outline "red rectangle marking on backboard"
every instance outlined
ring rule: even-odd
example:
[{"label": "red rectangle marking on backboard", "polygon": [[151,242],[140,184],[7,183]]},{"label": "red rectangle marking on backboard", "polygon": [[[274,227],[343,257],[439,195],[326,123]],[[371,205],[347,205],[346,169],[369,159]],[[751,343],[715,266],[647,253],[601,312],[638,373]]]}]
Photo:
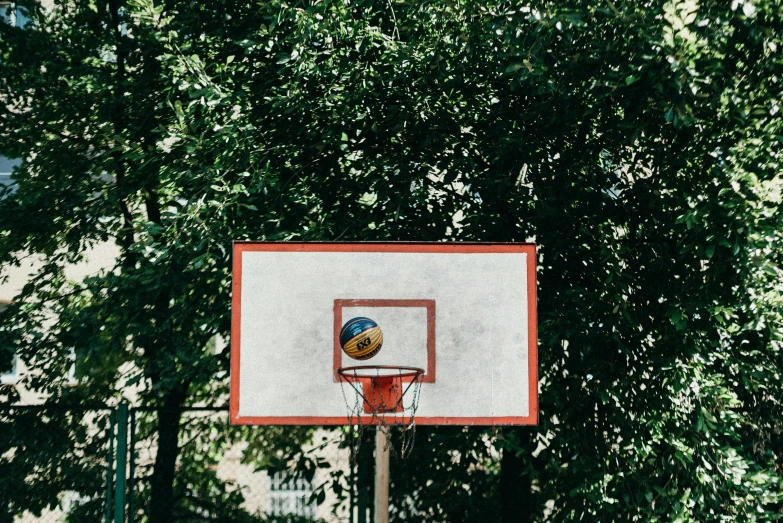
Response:
[{"label": "red rectangle marking on backboard", "polygon": [[337,371],[341,367],[342,357],[342,349],[340,345],[339,336],[343,325],[342,312],[343,307],[406,307],[425,308],[427,312],[427,338],[426,342],[427,360],[427,367],[419,381],[423,383],[434,383],[436,376],[436,349],[435,345],[436,323],[436,307],[435,300],[409,299],[334,299],[334,349],[333,366],[334,380],[337,384],[341,381]]}]

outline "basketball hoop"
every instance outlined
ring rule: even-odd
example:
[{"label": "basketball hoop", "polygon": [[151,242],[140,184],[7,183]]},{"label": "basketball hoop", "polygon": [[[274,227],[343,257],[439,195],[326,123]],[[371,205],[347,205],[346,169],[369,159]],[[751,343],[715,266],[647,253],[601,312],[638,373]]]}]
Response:
[{"label": "basketball hoop", "polygon": [[[363,411],[367,414],[372,414],[374,418],[381,414],[404,412],[403,398],[405,394],[413,385],[418,383],[418,379],[424,372],[422,368],[381,365],[370,365],[340,368],[337,372],[343,382],[349,383],[363,399]],[[357,380],[361,385],[361,391],[353,385]]]},{"label": "basketball hoop", "polygon": [[[403,439],[401,447],[401,457],[406,458],[413,445],[415,433],[415,415],[418,405],[421,383],[420,378],[424,373],[423,369],[414,367],[379,365],[344,367],[337,370],[348,412],[349,431],[352,437],[351,445],[355,459],[364,425],[378,425],[385,434],[389,446],[391,435],[390,426],[402,425]],[[349,401],[343,384],[348,384],[355,393],[355,401]],[[355,424],[358,429],[358,436],[354,441],[352,428]],[[410,390],[410,401],[407,405],[403,400]]]}]

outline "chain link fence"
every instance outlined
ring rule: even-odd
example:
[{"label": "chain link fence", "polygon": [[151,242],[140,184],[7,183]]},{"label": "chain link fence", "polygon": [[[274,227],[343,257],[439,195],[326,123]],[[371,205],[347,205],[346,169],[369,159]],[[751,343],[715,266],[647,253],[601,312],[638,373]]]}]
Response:
[{"label": "chain link fence", "polygon": [[107,492],[111,482],[110,468],[115,414],[111,409],[102,408],[29,406],[18,406],[0,411],[0,523],[33,522],[39,523],[103,521],[107,516]]},{"label": "chain link fence", "polygon": [[[187,408],[175,414],[176,445],[173,449],[162,440],[161,429],[173,414],[151,408],[129,408],[49,406],[19,406],[0,409],[0,523],[108,522],[195,522],[212,521],[246,523],[295,523],[317,521],[349,521],[354,503],[349,453],[341,432],[299,427],[230,427],[227,408]],[[160,484],[170,489],[161,496]]]}]

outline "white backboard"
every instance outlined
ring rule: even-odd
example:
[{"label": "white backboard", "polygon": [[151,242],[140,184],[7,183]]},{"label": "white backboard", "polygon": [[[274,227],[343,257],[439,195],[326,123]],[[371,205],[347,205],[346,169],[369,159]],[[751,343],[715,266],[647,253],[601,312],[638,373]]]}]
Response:
[{"label": "white backboard", "polygon": [[[231,375],[231,424],[257,424],[337,425],[348,423],[346,399],[336,372],[339,367],[362,365],[394,365],[424,368],[416,424],[499,425],[529,425],[537,423],[536,254],[533,244],[401,243],[246,243],[234,244]],[[344,322],[359,315],[374,319],[383,331],[384,342],[381,351],[370,360],[356,361],[344,355],[339,345],[339,332]]]}]

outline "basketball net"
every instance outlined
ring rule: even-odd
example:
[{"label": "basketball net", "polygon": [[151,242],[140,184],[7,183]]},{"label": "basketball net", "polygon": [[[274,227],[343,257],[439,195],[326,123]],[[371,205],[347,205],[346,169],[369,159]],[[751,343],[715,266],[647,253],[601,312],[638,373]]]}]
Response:
[{"label": "basketball net", "polygon": [[[364,367],[348,367],[338,369],[343,397],[347,408],[348,416],[348,436],[352,463],[356,462],[364,431],[368,427],[376,426],[385,434],[387,448],[396,455],[396,451],[391,444],[391,427],[399,426],[402,437],[399,456],[404,459],[411,453],[415,439],[415,416],[418,406],[423,369],[408,367],[384,366],[366,366]],[[403,399],[407,394],[411,401],[406,405]],[[348,395],[346,391],[346,386],[350,387]]]}]

